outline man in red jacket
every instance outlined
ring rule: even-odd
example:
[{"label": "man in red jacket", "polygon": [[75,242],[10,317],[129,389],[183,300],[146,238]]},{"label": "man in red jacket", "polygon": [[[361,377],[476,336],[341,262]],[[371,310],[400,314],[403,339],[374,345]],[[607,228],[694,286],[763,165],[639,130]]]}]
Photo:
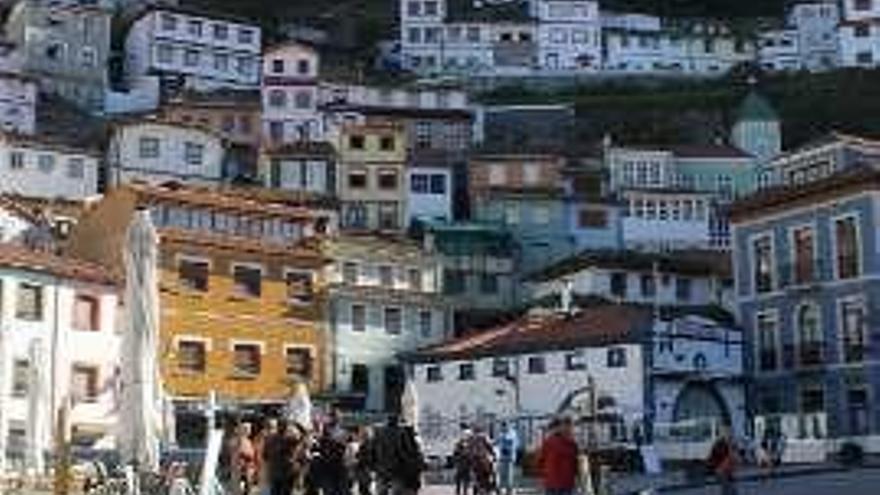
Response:
[{"label": "man in red jacket", "polygon": [[571,418],[562,418],[555,421],[552,432],[543,442],[539,456],[538,463],[546,495],[573,495],[576,487],[578,472],[578,446],[574,439],[573,424]]}]

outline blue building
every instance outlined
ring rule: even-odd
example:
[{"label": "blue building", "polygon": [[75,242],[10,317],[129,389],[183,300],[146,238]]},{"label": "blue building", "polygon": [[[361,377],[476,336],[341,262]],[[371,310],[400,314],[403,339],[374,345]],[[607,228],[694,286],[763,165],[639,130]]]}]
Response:
[{"label": "blue building", "polygon": [[[733,249],[738,316],[745,331],[747,368],[753,376],[751,394],[757,428],[780,428],[788,438],[831,438],[857,441],[870,451],[880,450],[880,444],[872,444],[871,436],[880,433],[880,409],[876,405],[880,392],[880,324],[878,308],[880,301],[880,240],[876,235],[880,221],[880,171],[866,166],[854,166],[811,182],[796,182],[768,188],[732,206]],[[829,449],[835,442],[825,442]]]}]

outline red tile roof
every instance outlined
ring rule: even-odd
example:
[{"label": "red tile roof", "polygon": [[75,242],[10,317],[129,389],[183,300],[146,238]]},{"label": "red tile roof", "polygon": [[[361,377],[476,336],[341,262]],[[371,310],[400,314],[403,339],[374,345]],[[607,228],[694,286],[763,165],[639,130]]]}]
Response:
[{"label": "red tile roof", "polygon": [[512,322],[493,329],[425,348],[406,356],[408,360],[420,362],[473,359],[487,357],[574,349],[593,346],[602,346],[636,342],[650,329],[652,315],[650,310],[633,306],[609,304],[582,309],[573,315],[555,313],[526,315]]},{"label": "red tile roof", "polygon": [[43,273],[67,279],[113,286],[117,285],[121,282],[103,266],[70,257],[60,256],[51,253],[35,251],[18,246],[7,244],[0,244],[0,267]]}]

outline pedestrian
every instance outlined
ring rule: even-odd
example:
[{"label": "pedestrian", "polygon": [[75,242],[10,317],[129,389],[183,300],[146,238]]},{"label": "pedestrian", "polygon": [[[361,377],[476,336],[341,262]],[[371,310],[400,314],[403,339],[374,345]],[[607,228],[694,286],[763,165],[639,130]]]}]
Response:
[{"label": "pedestrian", "polygon": [[348,495],[349,477],[345,461],[346,447],[346,434],[339,423],[338,415],[330,414],[318,440],[318,455],[311,467],[317,470],[316,477],[317,484],[324,495]]},{"label": "pedestrian", "polygon": [[489,437],[481,427],[476,427],[469,443],[470,450],[469,454],[474,476],[474,491],[475,495],[486,495],[492,493],[495,489],[495,465],[497,458],[494,445]]},{"label": "pedestrian", "polygon": [[354,475],[358,495],[372,495],[372,473],[374,469],[375,462],[374,449],[374,441],[372,429],[363,425],[357,432],[359,444],[355,460]]},{"label": "pedestrian", "polygon": [[266,444],[270,438],[278,434],[279,429],[277,420],[273,418],[269,418],[264,423],[263,427],[257,434],[253,442],[256,455],[256,462],[255,471],[261,495],[267,495],[270,491],[267,472],[267,460],[265,456],[265,448]]},{"label": "pedestrian", "polygon": [[256,456],[256,452],[251,438],[252,430],[251,424],[247,422],[242,422],[237,427],[232,449],[232,477],[231,481],[232,495],[250,495],[253,485],[255,476]]},{"label": "pedestrian", "polygon": [[388,418],[387,424],[376,434],[374,444],[375,468],[377,479],[379,495],[415,495],[421,487],[421,476],[425,469],[424,457],[413,427],[400,425],[398,416],[392,414]]},{"label": "pedestrian", "polygon": [[462,435],[455,444],[453,452],[453,466],[455,473],[455,477],[456,495],[468,495],[470,489],[472,470],[470,455],[470,444],[472,432],[468,426],[464,424],[461,427],[462,431]]},{"label": "pedestrian", "polygon": [[718,478],[721,489],[721,495],[735,495],[738,493],[736,485],[735,474],[736,466],[738,461],[737,457],[737,448],[731,434],[729,425],[722,425],[719,436],[714,443],[711,449],[707,463],[709,468],[714,474]]},{"label": "pedestrian", "polygon": [[501,432],[496,444],[498,455],[498,489],[505,495],[513,495],[515,484],[515,471],[518,459],[519,438],[514,425],[502,422],[500,430]]},{"label": "pedestrian", "polygon": [[578,447],[574,437],[573,424],[570,418],[565,417],[554,420],[551,424],[551,432],[543,441],[538,458],[538,465],[546,495],[573,495],[576,487],[578,474]]}]

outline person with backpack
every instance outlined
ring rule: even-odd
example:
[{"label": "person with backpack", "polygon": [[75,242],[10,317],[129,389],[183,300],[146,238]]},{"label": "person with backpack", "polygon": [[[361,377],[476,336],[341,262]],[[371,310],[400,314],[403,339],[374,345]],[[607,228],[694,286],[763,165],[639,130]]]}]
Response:
[{"label": "person with backpack", "polygon": [[513,495],[515,483],[515,470],[518,458],[519,440],[518,434],[512,424],[502,423],[500,430],[501,432],[496,443],[498,454],[498,487],[503,493],[503,495]]},{"label": "person with backpack", "polygon": [[462,425],[462,434],[456,443],[453,452],[452,459],[455,476],[455,495],[468,495],[471,483],[472,465],[470,455],[470,444],[472,436],[472,432],[467,425]]},{"label": "person with backpack", "polygon": [[719,480],[720,490],[721,495],[736,495],[738,492],[735,477],[735,472],[738,459],[737,447],[732,437],[729,425],[722,425],[718,439],[714,442],[707,460],[707,465],[710,470]]}]

